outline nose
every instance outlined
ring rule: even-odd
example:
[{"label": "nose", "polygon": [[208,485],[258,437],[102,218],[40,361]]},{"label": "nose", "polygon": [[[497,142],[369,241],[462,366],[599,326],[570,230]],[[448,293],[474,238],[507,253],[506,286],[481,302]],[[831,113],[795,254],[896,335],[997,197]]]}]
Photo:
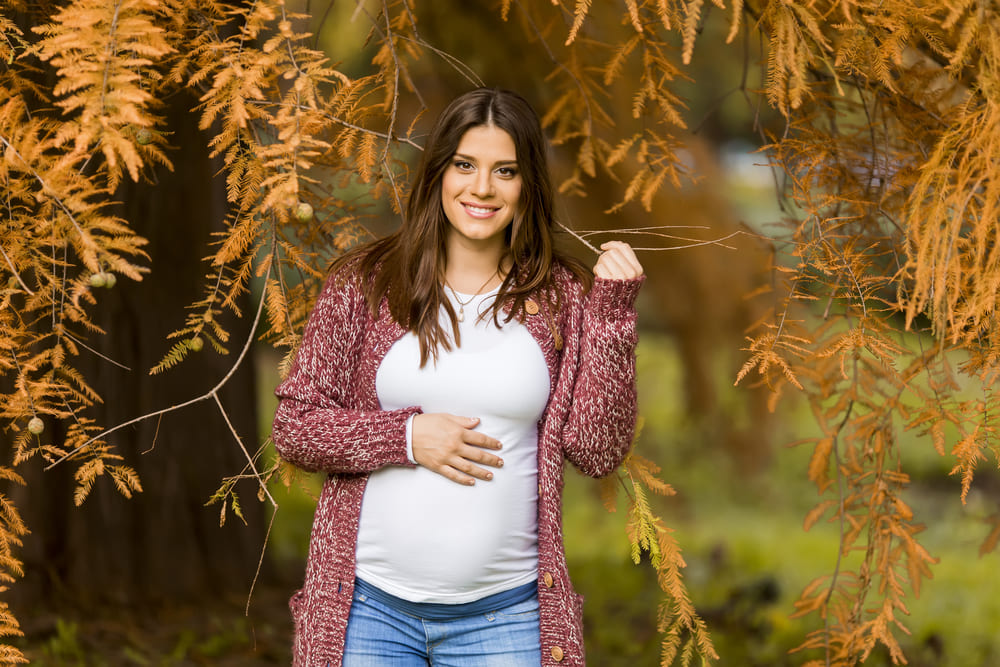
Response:
[{"label": "nose", "polygon": [[476,172],[471,189],[472,194],[480,198],[489,198],[493,193],[493,184],[492,173],[488,170],[483,169]]}]

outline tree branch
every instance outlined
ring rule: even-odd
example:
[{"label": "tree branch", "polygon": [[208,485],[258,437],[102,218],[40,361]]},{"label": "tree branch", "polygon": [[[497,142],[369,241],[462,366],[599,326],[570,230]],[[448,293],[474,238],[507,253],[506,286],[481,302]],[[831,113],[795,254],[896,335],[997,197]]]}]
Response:
[{"label": "tree branch", "polygon": [[[105,430],[57,459],[43,469],[47,471],[67,460],[87,447],[94,442],[107,436],[121,429],[141,422],[153,417],[159,416],[180,410],[210,399],[217,400],[217,394],[230,380],[248,354],[256,335],[256,331],[261,319],[266,299],[266,289],[262,293],[254,319],[243,348],[232,366],[226,374],[214,387],[204,394],[179,404],[145,414]],[[271,268],[270,265],[264,279],[265,285],[270,276]]]}]

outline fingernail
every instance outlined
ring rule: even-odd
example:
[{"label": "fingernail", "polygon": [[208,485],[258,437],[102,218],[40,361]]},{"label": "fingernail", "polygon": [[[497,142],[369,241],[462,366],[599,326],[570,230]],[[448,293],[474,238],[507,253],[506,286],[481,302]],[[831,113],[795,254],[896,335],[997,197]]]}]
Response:
[{"label": "fingernail", "polygon": [[499,467],[503,467],[504,463],[503,459],[499,460],[497,466]]},{"label": "fingernail", "polygon": [[487,473],[486,478],[488,480],[492,480],[493,476],[493,474],[491,473]]}]

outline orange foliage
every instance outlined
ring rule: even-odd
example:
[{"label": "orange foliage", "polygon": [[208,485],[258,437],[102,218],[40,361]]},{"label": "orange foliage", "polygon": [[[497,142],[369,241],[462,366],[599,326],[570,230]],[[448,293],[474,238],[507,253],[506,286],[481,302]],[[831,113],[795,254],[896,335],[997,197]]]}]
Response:
[{"label": "orange foliage", "polygon": [[[994,384],[1000,359],[1000,252],[995,165],[1000,139],[996,89],[1000,84],[1000,16],[990,3],[839,0],[734,0],[724,12],[729,42],[756,31],[767,44],[762,90],[742,93],[761,97],[787,119],[783,132],[765,138],[764,152],[781,177],[780,195],[788,216],[773,241],[786,260],[773,269],[773,311],[747,337],[746,360],[736,379],[807,397],[820,430],[807,471],[820,496],[805,528],[825,517],[841,526],[840,554],[863,554],[805,588],[795,613],[816,616],[817,626],[801,646],[824,654],[815,664],[858,665],[881,643],[897,663],[904,660],[897,638],[908,595],[918,595],[934,561],[917,540],[922,527],[903,498],[910,479],[900,464],[900,434],[908,428],[954,462],[964,500],[978,466],[996,447]],[[161,101],[183,87],[197,91],[202,129],[221,166],[231,211],[206,260],[204,290],[173,335],[174,345],[151,372],[165,372],[207,342],[220,354],[232,343],[218,319],[256,279],[263,288],[256,319],[267,319],[267,340],[291,354],[331,256],[363,238],[378,206],[400,212],[412,148],[419,148],[423,100],[412,69],[433,59],[475,81],[471,67],[423,40],[418,29],[422,2],[387,0],[371,12],[360,2],[354,13],[368,19],[374,56],[362,74],[352,74],[315,47],[305,21],[282,0],[237,4],[206,0],[70,0],[55,4],[12,1],[0,9],[0,135],[3,232],[0,242],[0,421],[15,445],[0,478],[17,483],[16,466],[33,457],[76,465],[77,503],[104,477],[126,495],[141,491],[140,481],[104,439],[108,432],[86,415],[100,397],[73,364],[93,351],[85,340],[103,334],[90,318],[93,306],[119,278],[139,281],[149,269],[143,239],[109,209],[120,181],[144,179],[153,164],[170,165],[170,130],[160,113]],[[685,104],[673,88],[702,42],[707,3],[675,0],[501,0],[497,11],[507,23],[505,38],[538,45],[546,57],[548,95],[541,109],[551,141],[571,165],[558,190],[581,196],[597,178],[619,182],[616,212],[628,204],[653,208],[658,194],[691,176],[682,156]],[[643,509],[642,485],[661,490],[650,463],[633,457],[622,472],[633,486],[632,544],[657,557],[664,591],[664,661],[714,658],[711,643],[682,586],[680,552],[663,523]],[[0,494],[0,579],[5,584],[20,573],[15,549],[25,531],[16,508]],[[227,479],[214,500],[235,511],[240,503]],[[0,602],[0,635],[17,634],[17,622]],[[981,387],[979,400],[958,397],[957,377]],[[44,426],[56,419],[66,423],[67,438],[54,443]],[[1000,531],[995,515],[982,548],[995,549]],[[261,480],[287,472],[278,463],[258,473]],[[13,648],[0,647],[5,663],[23,659]]]}]

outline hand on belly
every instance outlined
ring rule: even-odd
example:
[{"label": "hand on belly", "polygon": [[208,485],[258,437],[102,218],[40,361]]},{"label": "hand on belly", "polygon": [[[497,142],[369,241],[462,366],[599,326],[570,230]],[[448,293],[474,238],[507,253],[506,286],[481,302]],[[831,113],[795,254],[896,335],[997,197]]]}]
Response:
[{"label": "hand on belly", "polygon": [[476,480],[490,481],[494,473],[481,466],[503,467],[503,459],[490,452],[500,450],[502,446],[498,440],[474,430],[480,419],[458,416],[444,413],[416,414],[412,424],[412,442],[413,456],[418,464],[454,482],[465,485],[474,485]]}]

